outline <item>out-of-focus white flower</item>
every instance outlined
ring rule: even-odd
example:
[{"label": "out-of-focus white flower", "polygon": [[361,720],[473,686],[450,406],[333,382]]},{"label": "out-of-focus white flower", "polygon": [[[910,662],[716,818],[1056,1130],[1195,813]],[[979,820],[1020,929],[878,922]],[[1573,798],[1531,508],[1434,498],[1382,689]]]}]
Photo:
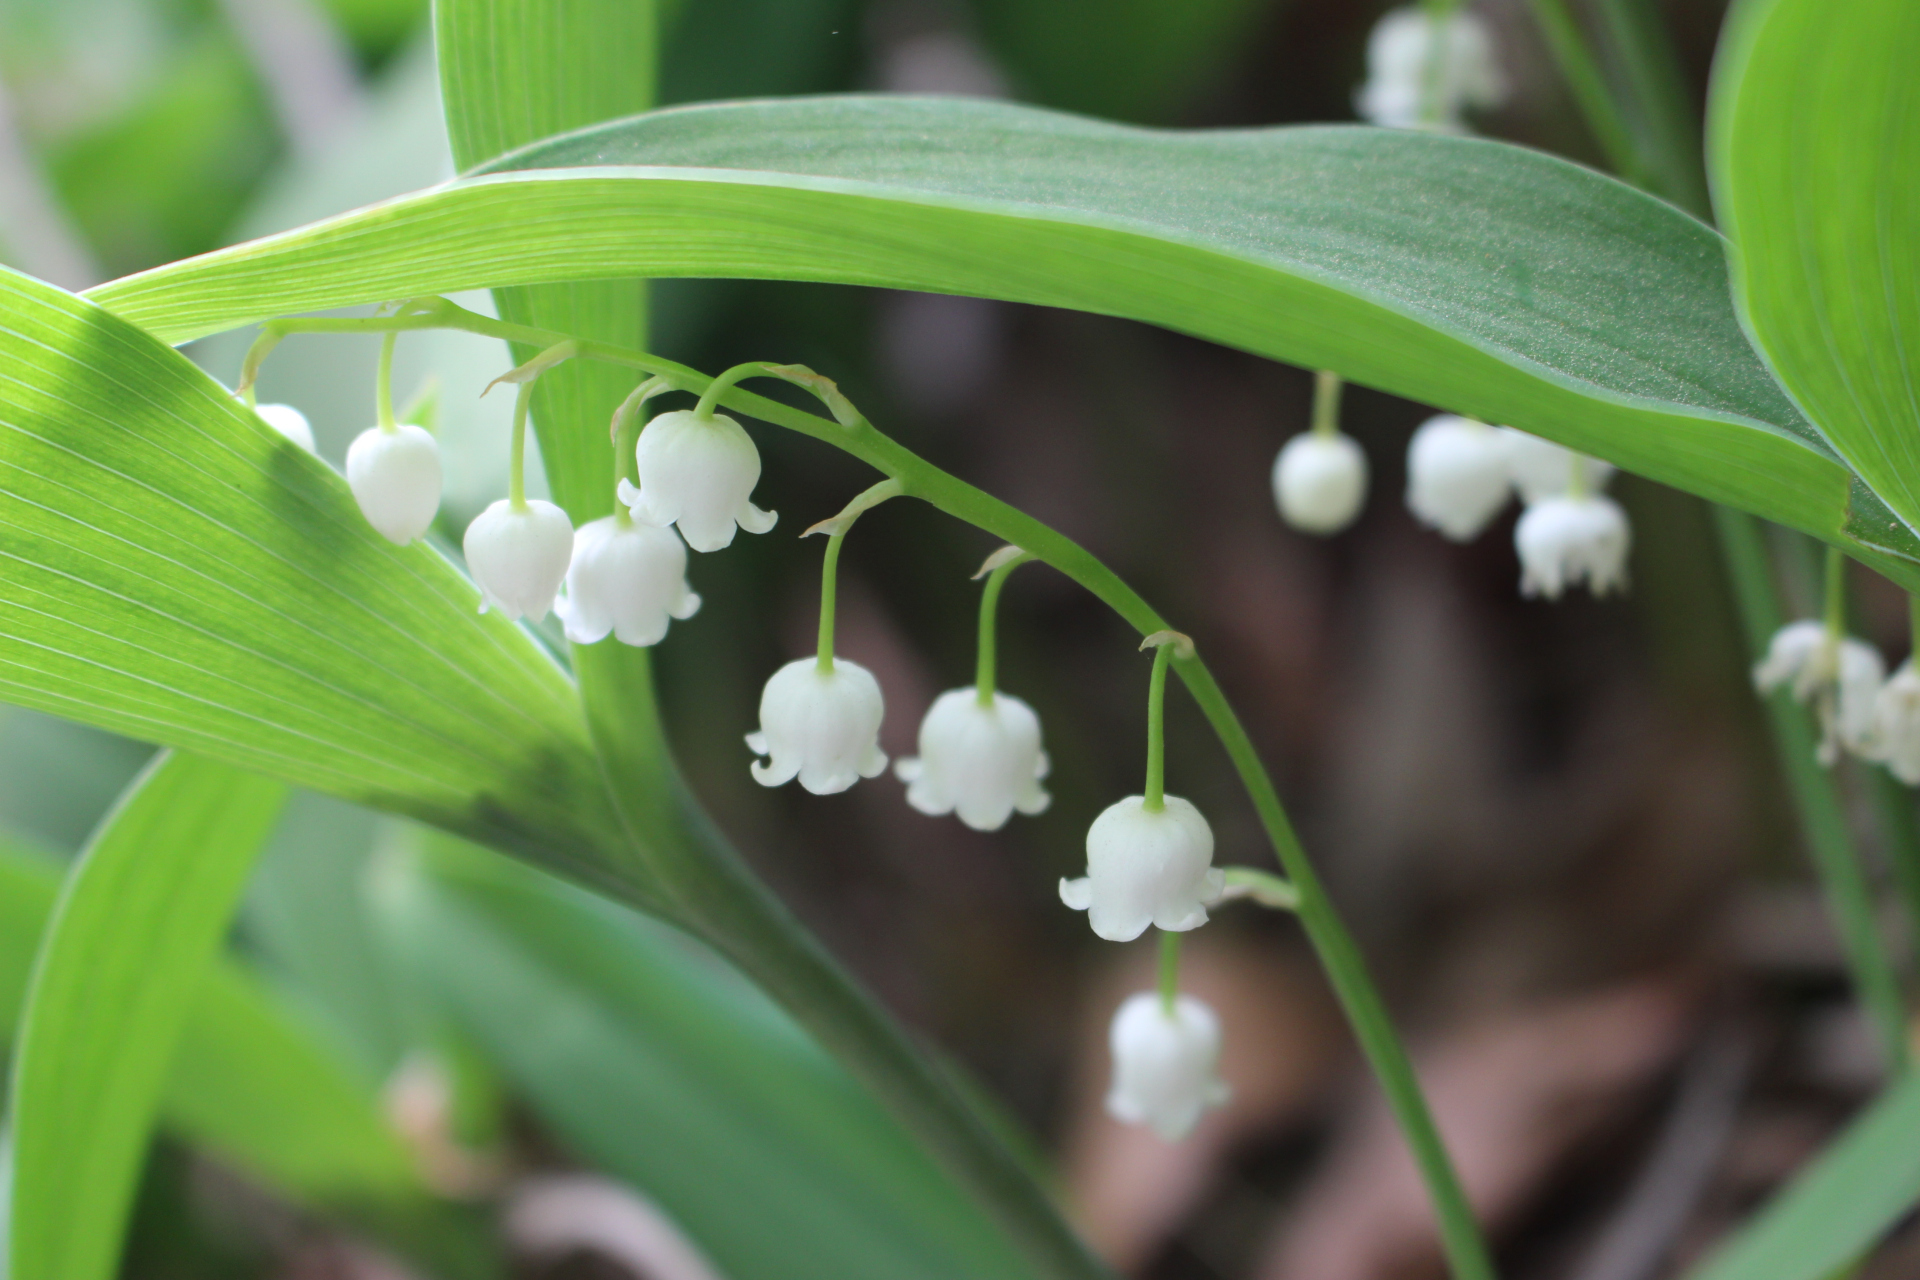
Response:
[{"label": "out-of-focus white flower", "polygon": [[1166,1141],[1177,1141],[1189,1133],[1205,1110],[1225,1103],[1231,1091],[1216,1075],[1221,1033],[1215,1013],[1202,1002],[1185,994],[1177,996],[1170,1015],[1158,994],[1141,992],[1128,998],[1117,1010],[1109,1032],[1114,1077],[1105,1104],[1110,1115],[1125,1123],[1148,1125]]},{"label": "out-of-focus white flower", "polygon": [[776,513],[759,510],[749,499],[761,473],[761,460],[751,438],[735,419],[717,414],[703,418],[694,409],[664,413],[650,420],[639,435],[636,452],[639,487],[623,479],[619,486],[619,499],[630,507],[636,520],[659,526],[676,524],[689,547],[698,552],[716,551],[731,545],[737,527],[752,533],[765,533],[775,525]]},{"label": "out-of-focus white flower", "polygon": [[878,747],[877,736],[885,710],[880,686],[869,671],[856,663],[834,657],[831,672],[821,673],[813,656],[785,664],[767,681],[760,704],[760,730],[745,736],[751,751],[769,759],[752,763],[751,773],[764,786],[779,786],[797,777],[804,788],[815,795],[842,792],[860,778],[877,777],[886,767],[887,757]]},{"label": "out-of-focus white flower", "polygon": [[[1523,501],[1530,504],[1578,489],[1584,492],[1597,492],[1605,488],[1616,469],[1610,463],[1575,452],[1553,442],[1510,427],[1499,427],[1498,431],[1504,443],[1508,470],[1513,484]],[[1580,484],[1575,484],[1574,468],[1577,462],[1580,468]]]},{"label": "out-of-focus white flower", "polygon": [[290,404],[272,403],[254,405],[253,412],[277,432],[310,453],[315,452],[315,442],[309,421],[300,410]]},{"label": "out-of-focus white flower", "polygon": [[566,514],[552,503],[532,499],[516,510],[509,498],[493,502],[468,527],[462,543],[468,567],[483,596],[480,612],[496,607],[509,621],[524,617],[537,623],[547,615],[568,567],[573,545],[573,530]]},{"label": "out-of-focus white flower", "polygon": [[348,450],[345,469],[347,481],[366,520],[387,539],[402,546],[422,536],[433,523],[441,498],[442,476],[438,446],[433,436],[418,425],[402,424],[391,431],[376,427],[359,434]]},{"label": "out-of-focus white flower", "polygon": [[953,813],[975,830],[995,830],[1003,826],[1015,809],[1032,816],[1045,810],[1051,798],[1041,785],[1050,765],[1041,745],[1041,728],[1037,715],[1024,701],[995,691],[990,705],[982,706],[975,686],[942,692],[924,717],[918,735],[920,756],[896,761],[895,775],[908,785],[907,799],[918,811],[935,816]]},{"label": "out-of-focus white flower", "polygon": [[1862,640],[1832,635],[1822,622],[1803,619],[1781,628],[1771,639],[1766,657],[1753,668],[1753,679],[1763,694],[1786,685],[1798,702],[1812,702],[1823,731],[1817,759],[1827,766],[1836,762],[1842,747],[1868,759],[1879,759],[1886,747],[1878,732],[1878,701],[1885,675],[1884,665],[1878,651]]},{"label": "out-of-focus white flower", "polygon": [[1412,433],[1407,460],[1407,506],[1420,521],[1455,541],[1467,541],[1478,535],[1508,501],[1510,483],[1506,442],[1499,430],[1476,420],[1443,413],[1430,418]]},{"label": "out-of-focus white flower", "polygon": [[1604,495],[1577,496],[1561,495],[1535,502],[1524,512],[1515,529],[1515,543],[1522,565],[1522,594],[1558,598],[1567,587],[1585,582],[1596,596],[1626,586],[1630,529],[1623,509]]},{"label": "out-of-focus white flower", "polygon": [[1910,657],[1875,694],[1872,744],[1877,756],[1898,779],[1909,785],[1920,785],[1920,675]]},{"label": "out-of-focus white flower", "polygon": [[578,644],[596,643],[611,633],[621,642],[633,646],[651,646],[666,637],[670,619],[688,619],[700,608],[700,597],[689,589],[686,579],[687,552],[678,535],[668,528],[625,521],[611,515],[590,522],[575,531],[572,558],[566,574],[566,592],[554,603],[569,640]]},{"label": "out-of-focus white flower", "polygon": [[1358,514],[1365,498],[1368,471],[1364,453],[1352,437],[1308,431],[1289,438],[1277,457],[1272,472],[1273,491],[1280,514],[1291,526],[1308,533],[1331,534],[1348,526]]},{"label": "out-of-focus white flower", "polygon": [[[1410,7],[1390,11],[1379,20],[1370,35],[1367,52],[1368,79],[1356,94],[1355,107],[1361,118],[1378,125],[1401,128],[1430,128],[1454,133],[1463,129],[1466,108],[1484,109],[1499,105],[1506,96],[1506,83],[1494,56],[1492,39],[1484,23],[1473,14],[1459,10],[1440,20],[1438,27],[1424,10]],[[1433,118],[1422,119],[1430,70],[1434,77]]]},{"label": "out-of-focus white flower", "polygon": [[1147,810],[1144,796],[1131,796],[1108,807],[1093,823],[1087,835],[1088,876],[1060,881],[1060,897],[1069,908],[1088,911],[1091,927],[1100,938],[1125,942],[1138,937],[1150,924],[1168,931],[1187,931],[1207,922],[1206,904],[1217,900],[1224,887],[1224,873],[1211,866],[1214,836],[1199,810],[1185,799],[1168,795],[1160,812]]}]

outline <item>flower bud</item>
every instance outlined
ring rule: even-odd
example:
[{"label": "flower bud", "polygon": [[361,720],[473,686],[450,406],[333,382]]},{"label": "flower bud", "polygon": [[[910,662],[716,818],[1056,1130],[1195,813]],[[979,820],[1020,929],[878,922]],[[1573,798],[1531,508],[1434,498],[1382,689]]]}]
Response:
[{"label": "flower bud", "polygon": [[1140,992],[1128,998],[1115,1013],[1108,1038],[1113,1062],[1113,1079],[1105,1104],[1110,1115],[1125,1123],[1148,1125],[1166,1141],[1177,1141],[1189,1133],[1205,1110],[1225,1103],[1231,1092],[1217,1076],[1220,1036],[1219,1020],[1208,1006],[1189,995],[1176,996],[1170,1015],[1158,994]]},{"label": "flower bud", "polygon": [[1364,453],[1353,439],[1343,434],[1326,435],[1310,431],[1297,434],[1285,443],[1275,462],[1272,477],[1275,500],[1282,517],[1292,526],[1307,533],[1328,534],[1337,532],[1353,522],[1363,504],[1367,482],[1367,466]]},{"label": "flower bud", "polygon": [[1878,690],[1875,697],[1872,742],[1876,755],[1896,778],[1909,785],[1920,785],[1920,675],[1909,658]]},{"label": "flower bud", "polygon": [[1624,511],[1605,495],[1578,497],[1562,495],[1535,502],[1527,508],[1515,528],[1515,542],[1523,570],[1521,587],[1523,594],[1558,598],[1567,587],[1585,582],[1596,596],[1627,585],[1626,561],[1630,543],[1630,531]]},{"label": "flower bud", "polygon": [[253,412],[277,432],[310,453],[315,452],[315,441],[308,419],[298,408],[287,404],[274,403],[254,405]]},{"label": "flower bud", "polygon": [[886,768],[887,758],[878,746],[877,735],[885,711],[881,690],[871,672],[856,663],[835,657],[831,673],[821,673],[815,658],[809,657],[786,664],[768,680],[760,704],[761,730],[745,736],[751,751],[769,759],[752,763],[753,778],[765,786],[779,786],[797,777],[805,790],[822,795],[844,791],[860,778],[875,778]]},{"label": "flower bud", "polygon": [[441,493],[441,468],[438,446],[433,436],[418,425],[404,424],[389,432],[376,427],[359,434],[347,452],[345,474],[358,504],[369,523],[388,540],[404,546],[428,531],[438,510]]},{"label": "flower bud", "polygon": [[1037,715],[1024,701],[995,691],[990,706],[981,706],[974,686],[942,693],[926,714],[919,729],[919,758],[903,758],[895,764],[896,777],[908,784],[907,799],[913,807],[933,817],[955,812],[964,824],[985,832],[1002,827],[1015,809],[1030,816],[1045,811],[1051,796],[1039,785],[1048,771],[1048,759],[1041,747],[1041,730]]},{"label": "flower bud", "polygon": [[1880,759],[1891,745],[1880,734],[1879,699],[1885,672],[1878,650],[1858,639],[1832,636],[1822,622],[1804,619],[1783,627],[1772,637],[1766,657],[1754,667],[1753,678],[1762,694],[1787,685],[1798,702],[1812,702],[1823,732],[1816,756],[1823,765],[1835,764],[1842,747],[1866,759]]},{"label": "flower bud", "polygon": [[1224,873],[1212,867],[1213,837],[1209,826],[1194,804],[1169,794],[1159,812],[1147,810],[1144,796],[1129,797],[1108,807],[1093,823],[1087,835],[1088,876],[1059,882],[1060,897],[1069,908],[1088,911],[1091,927],[1103,939],[1125,942],[1138,937],[1150,924],[1168,931],[1187,931],[1207,922],[1206,904],[1217,900],[1224,887]]},{"label": "flower bud", "polygon": [[1573,467],[1577,459],[1581,466],[1582,488],[1589,493],[1604,489],[1616,470],[1613,465],[1602,460],[1579,454],[1553,442],[1510,427],[1499,427],[1498,431],[1504,443],[1509,474],[1523,501],[1529,504],[1566,493],[1574,487]]},{"label": "flower bud", "polygon": [[1431,417],[1414,432],[1409,445],[1407,505],[1417,519],[1452,540],[1464,542],[1478,535],[1508,501],[1510,484],[1506,442],[1498,430],[1476,420],[1445,414]]},{"label": "flower bud", "polygon": [[[1446,131],[1460,131],[1464,109],[1496,107],[1505,97],[1506,89],[1485,24],[1473,13],[1457,11],[1437,21],[1420,8],[1401,8],[1386,13],[1374,27],[1367,48],[1368,79],[1355,95],[1356,112],[1369,123],[1398,128],[1430,127]],[[1430,69],[1436,80],[1433,86],[1434,119],[1422,119],[1422,108],[1426,103]],[[1436,61],[1429,53],[1436,38],[1442,44]]]},{"label": "flower bud", "polygon": [[636,520],[659,527],[676,523],[689,548],[703,553],[730,546],[737,526],[751,533],[763,533],[774,527],[776,513],[759,510],[749,499],[761,473],[761,460],[751,438],[735,419],[717,414],[703,419],[694,409],[659,414],[642,429],[636,448],[639,488],[623,479],[619,487],[620,500],[629,505]]},{"label": "flower bud", "polygon": [[495,607],[511,621],[524,617],[536,623],[546,616],[568,567],[573,545],[572,527],[565,513],[552,503],[533,499],[517,510],[509,498],[493,502],[468,527],[462,544],[468,567],[483,596],[480,612]]},{"label": "flower bud", "polygon": [[630,522],[625,524],[610,515],[590,522],[574,532],[572,560],[566,574],[566,592],[554,603],[569,640],[577,644],[597,643],[612,632],[621,643],[641,647],[657,644],[668,632],[669,619],[688,619],[700,608],[700,597],[690,590],[685,578],[687,552],[679,537],[671,529]]}]

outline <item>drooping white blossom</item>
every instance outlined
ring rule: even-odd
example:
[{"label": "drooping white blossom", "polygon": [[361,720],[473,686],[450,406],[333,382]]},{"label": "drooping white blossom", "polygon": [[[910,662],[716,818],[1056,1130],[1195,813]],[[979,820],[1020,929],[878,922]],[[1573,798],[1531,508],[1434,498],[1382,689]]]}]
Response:
[{"label": "drooping white blossom", "polygon": [[418,425],[402,424],[390,431],[375,427],[361,433],[347,451],[345,475],[363,515],[374,528],[393,543],[404,545],[424,535],[436,516],[441,496],[442,474],[438,446],[433,436]]},{"label": "drooping white blossom", "polygon": [[280,434],[310,453],[315,452],[315,441],[309,421],[301,411],[292,405],[280,403],[257,404],[253,410],[258,417]]},{"label": "drooping white blossom", "polygon": [[1566,588],[1586,583],[1595,596],[1626,587],[1630,530],[1624,511],[1606,495],[1558,495],[1530,504],[1515,527],[1515,543],[1522,566],[1522,594],[1558,598]]},{"label": "drooping white blossom", "polygon": [[462,543],[468,567],[483,596],[480,612],[495,608],[511,621],[524,617],[536,623],[546,616],[567,570],[573,547],[573,530],[566,514],[552,503],[532,499],[517,509],[508,498],[491,503],[468,527]]},{"label": "drooping white blossom", "polygon": [[784,665],[767,681],[760,704],[760,729],[745,736],[753,753],[769,759],[751,764],[752,776],[764,786],[779,786],[797,777],[803,788],[816,795],[846,791],[857,779],[879,776],[888,760],[876,741],[885,710],[880,685],[864,666],[834,657],[831,672],[820,672],[816,658],[808,657]]},{"label": "drooping white blossom", "polygon": [[[1523,501],[1530,504],[1577,489],[1591,493],[1604,489],[1616,470],[1612,464],[1568,449],[1555,442],[1505,426],[1497,428],[1504,443],[1508,469],[1513,485]],[[1575,482],[1575,465],[1580,468],[1578,486]]]},{"label": "drooping white blossom", "polygon": [[1332,534],[1348,526],[1359,513],[1366,494],[1368,470],[1364,452],[1350,436],[1307,431],[1290,438],[1278,454],[1271,475],[1276,506],[1288,524],[1306,533]]},{"label": "drooping white blossom", "polygon": [[[1365,121],[1388,127],[1462,131],[1467,108],[1484,109],[1499,105],[1506,97],[1506,83],[1495,58],[1492,40],[1484,23],[1475,15],[1460,9],[1436,22],[1424,9],[1409,7],[1390,11],[1375,24],[1367,47],[1368,79],[1356,93],[1356,110]],[[1433,76],[1433,118],[1422,119],[1430,72]]]},{"label": "drooping white blossom", "polygon": [[1873,751],[1895,777],[1909,785],[1920,785],[1920,675],[1910,657],[1876,692],[1874,706],[1874,727],[1871,735]]},{"label": "drooping white blossom", "polygon": [[1417,519],[1455,541],[1468,541],[1479,534],[1507,502],[1510,488],[1507,440],[1498,429],[1476,420],[1443,413],[1427,419],[1412,435],[1407,455],[1407,504]]},{"label": "drooping white blossom", "polygon": [[1214,839],[1206,820],[1191,802],[1168,794],[1160,811],[1150,811],[1143,796],[1131,796],[1110,806],[1096,818],[1087,835],[1088,876],[1060,881],[1060,897],[1069,908],[1088,911],[1091,928],[1103,939],[1126,942],[1138,937],[1150,924],[1167,931],[1187,931],[1207,922],[1207,904],[1217,900],[1224,887],[1224,874],[1211,865]]},{"label": "drooping white blossom", "polygon": [[1227,1101],[1231,1090],[1216,1075],[1221,1036],[1217,1017],[1207,1005],[1189,995],[1177,995],[1170,1014],[1159,995],[1140,992],[1128,998],[1116,1012],[1108,1033],[1114,1073],[1106,1101],[1107,1112],[1122,1122],[1147,1125],[1167,1141],[1177,1141],[1188,1134],[1205,1111]]},{"label": "drooping white blossom", "polygon": [[703,417],[691,409],[661,414],[646,423],[635,446],[639,486],[622,479],[618,495],[640,522],[661,526],[676,524],[690,549],[703,553],[729,547],[738,528],[761,534],[773,528],[777,514],[757,508],[749,499],[761,473],[761,459],[751,438],[735,419],[719,414]]},{"label": "drooping white blossom", "polygon": [[670,619],[692,618],[702,602],[686,583],[687,550],[674,530],[607,516],[576,529],[564,593],[554,602],[569,641],[579,644],[597,643],[612,633],[621,643],[643,647],[658,643],[667,634]]},{"label": "drooping white blossom", "polygon": [[1836,762],[1842,747],[1869,760],[1879,758],[1884,747],[1877,734],[1878,697],[1886,674],[1878,650],[1861,640],[1832,634],[1822,622],[1803,619],[1781,628],[1771,639],[1766,657],[1754,666],[1753,677],[1762,694],[1787,686],[1797,701],[1812,704],[1823,731],[1817,759],[1828,766]]},{"label": "drooping white blossom", "polygon": [[1051,798],[1041,785],[1050,765],[1042,746],[1039,718],[1025,701],[996,691],[989,706],[981,704],[975,686],[942,692],[924,717],[918,733],[919,756],[896,761],[895,775],[908,785],[907,800],[917,809],[934,817],[954,812],[967,826],[984,831],[1000,829],[1015,810],[1032,816],[1045,810]]}]

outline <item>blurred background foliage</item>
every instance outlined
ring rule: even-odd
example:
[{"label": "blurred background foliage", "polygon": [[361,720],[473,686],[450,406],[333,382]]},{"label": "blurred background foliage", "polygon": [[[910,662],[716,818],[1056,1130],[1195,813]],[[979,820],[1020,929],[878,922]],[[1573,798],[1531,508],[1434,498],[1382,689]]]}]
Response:
[{"label": "blurred background foliage", "polygon": [[[818,367],[906,444],[1087,542],[1209,650],[1394,1002],[1510,1276],[1618,1280],[1672,1274],[1797,1166],[1878,1083],[1878,1068],[1771,774],[1704,508],[1689,498],[1623,478],[1637,542],[1627,600],[1522,601],[1507,523],[1465,548],[1419,531],[1399,501],[1406,436],[1429,410],[1355,387],[1344,416],[1375,468],[1368,510],[1352,532],[1311,542],[1280,526],[1264,475],[1282,439],[1306,425],[1307,374],[1120,321],[979,301],[794,284],[670,281],[656,286],[656,349],[705,368],[770,358]],[[1105,1019],[1149,969],[1144,949],[1100,945],[1052,889],[1080,861],[1084,823],[1137,781],[1146,668],[1120,624],[1044,569],[1013,578],[1002,613],[1002,684],[1041,711],[1054,764],[1052,810],[989,838],[909,811],[890,778],[824,800],[752,785],[743,744],[764,675],[811,643],[818,551],[791,537],[868,482],[845,457],[767,430],[760,502],[784,513],[779,530],[692,565],[705,608],[657,650],[663,697],[683,768],[721,822],[791,904],[902,1018],[986,1087],[1052,1162],[1077,1219],[1123,1271],[1160,1277],[1380,1278],[1439,1274],[1422,1204],[1292,922],[1228,913],[1190,946],[1189,984],[1222,1012],[1236,1102],[1175,1148],[1102,1116]],[[968,1220],[939,1218],[930,1168],[778,1013],[679,937],[525,869],[310,794],[296,798],[252,887],[234,948],[288,1014],[390,1111],[425,1173],[525,1274],[693,1276],[634,1225],[662,1205],[726,1276],[819,1275],[833,1213],[849,1215],[836,1274],[994,1274],[997,1256]],[[8,0],[0,9],[0,258],[74,288],[449,178],[424,0]],[[851,90],[992,94],[1146,124],[1212,126],[1348,120],[1378,4],[1356,0],[711,0],[667,6],[666,101]],[[155,1148],[125,1273],[131,1276],[360,1276],[458,1273],[468,1258],[378,1215],[258,1186],[173,1133]],[[887,750],[901,755],[933,694],[970,673],[979,536],[905,504],[870,515],[846,550],[840,642],[888,691]],[[148,748],[27,712],[0,711],[0,822],[45,884],[97,821]],[[505,487],[505,401],[477,396],[506,353],[468,335],[418,335],[401,342],[397,387],[440,386],[449,538]],[[372,417],[374,342],[309,336],[284,344],[260,390],[308,413],[331,460]],[[1519,0],[1484,0],[1514,93],[1482,130],[1594,163],[1596,156]],[[1253,817],[1195,713],[1171,702],[1169,785],[1212,815],[1223,861],[1265,862]],[[1671,0],[1661,6],[1699,87],[1723,6]],[[1648,1214],[1647,1182],[1674,1143],[1706,1149],[1675,1213]],[[1903,641],[1900,600],[1862,581],[1860,625],[1893,653]],[[787,1141],[871,1148],[804,1177],[764,1154]],[[0,959],[23,972],[38,916],[8,908]],[[231,384],[247,334],[204,341],[191,354]],[[1902,1238],[1865,1275],[1912,1274],[1920,1241]]]}]

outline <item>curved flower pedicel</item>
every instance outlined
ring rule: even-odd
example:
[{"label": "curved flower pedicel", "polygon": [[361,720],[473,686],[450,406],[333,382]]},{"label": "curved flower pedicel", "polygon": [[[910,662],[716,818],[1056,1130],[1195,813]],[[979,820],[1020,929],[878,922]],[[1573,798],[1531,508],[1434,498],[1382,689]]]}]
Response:
[{"label": "curved flower pedicel", "polygon": [[766,760],[752,763],[751,775],[764,786],[779,786],[798,777],[803,788],[817,795],[844,791],[860,779],[879,776],[888,762],[876,739],[884,716],[884,702],[878,682],[866,668],[833,655],[836,564],[845,534],[861,513],[900,492],[898,482],[884,481],[858,496],[841,514],[806,531],[830,533],[823,561],[821,607],[817,655],[786,664],[767,681],[760,704],[760,729],[745,736],[748,747]]},{"label": "curved flower pedicel", "polygon": [[379,423],[354,439],[346,456],[346,479],[367,522],[390,541],[402,546],[424,535],[433,523],[441,499],[442,472],[438,446],[433,436],[419,425],[396,423],[391,400],[391,368],[395,334],[389,333],[382,345],[376,396]]},{"label": "curved flower pedicel", "polygon": [[1156,647],[1149,699],[1148,763],[1145,795],[1128,797],[1110,806],[1097,817],[1087,834],[1088,875],[1078,879],[1062,879],[1059,884],[1060,899],[1070,908],[1087,911],[1093,932],[1109,941],[1131,941],[1152,925],[1169,932],[1192,930],[1208,921],[1207,905],[1218,900],[1224,889],[1224,873],[1212,867],[1213,835],[1203,815],[1188,800],[1164,794],[1163,704],[1166,668],[1176,646],[1191,652],[1190,641],[1174,632],[1160,632],[1148,637],[1142,647]]},{"label": "curved flower pedicel", "polygon": [[1169,1003],[1161,994],[1141,992],[1130,997],[1117,1009],[1108,1033],[1113,1066],[1112,1084],[1105,1100],[1106,1110],[1118,1121],[1149,1126],[1166,1141],[1177,1141],[1188,1134],[1206,1110],[1227,1102],[1231,1089],[1217,1077],[1217,1066],[1221,1035],[1218,1021],[1210,1007],[1190,996],[1179,994]]}]

